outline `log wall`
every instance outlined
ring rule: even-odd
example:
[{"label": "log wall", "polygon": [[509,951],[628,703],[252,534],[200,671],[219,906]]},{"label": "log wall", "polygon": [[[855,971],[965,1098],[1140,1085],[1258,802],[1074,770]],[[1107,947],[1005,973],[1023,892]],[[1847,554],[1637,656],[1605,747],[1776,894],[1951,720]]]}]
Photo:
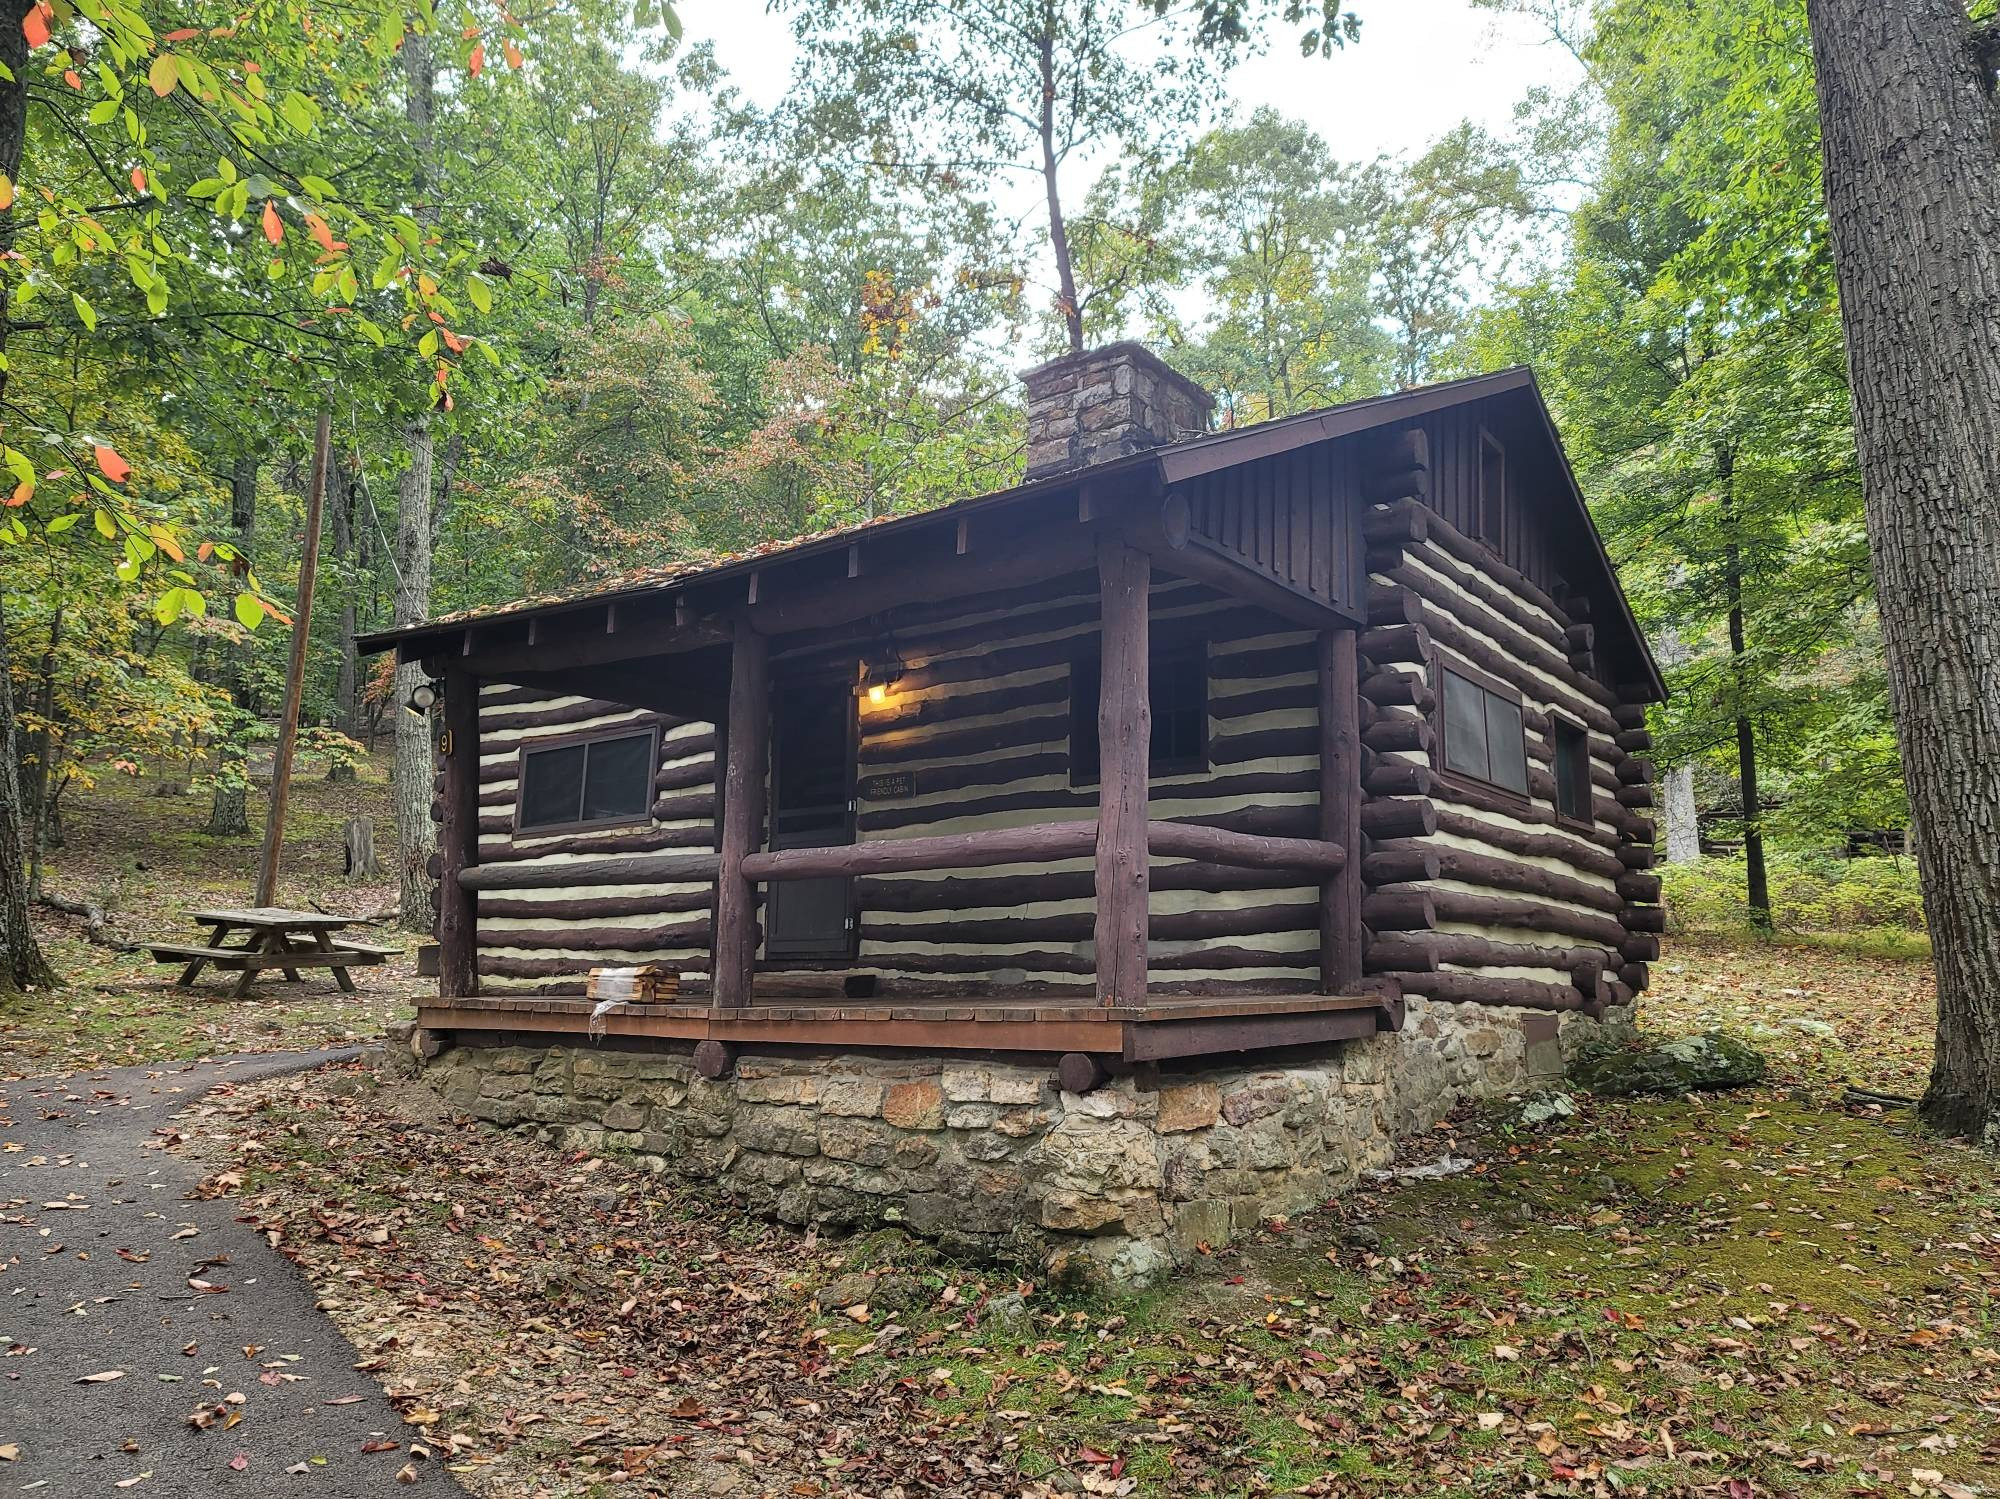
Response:
[{"label": "log wall", "polygon": [[[1370,540],[1371,628],[1361,636],[1365,692],[1375,704],[1363,740],[1378,751],[1363,781],[1371,792],[1363,817],[1395,835],[1374,840],[1362,866],[1371,890],[1363,911],[1375,932],[1368,951],[1369,971],[1401,975],[1405,989],[1436,998],[1599,1012],[1645,987],[1645,963],[1656,951],[1658,883],[1651,875],[1650,764],[1620,745],[1644,720],[1644,703],[1624,701],[1589,670],[1590,632],[1544,589],[1409,496],[1373,509],[1363,522]],[[1526,733],[1529,792],[1524,798],[1447,772],[1434,716],[1439,666],[1467,668],[1520,690]],[[1553,724],[1558,717],[1586,729],[1593,799],[1588,819],[1557,816]]]},{"label": "log wall", "polygon": [[[621,882],[603,867],[605,859],[628,854],[710,851],[714,843],[715,734],[712,726],[598,699],[489,683],[479,693],[478,861],[484,886],[477,897],[476,981],[483,992],[580,992],[590,966],[659,963],[687,976],[706,976],[714,884],[711,876],[667,881]],[[521,746],[583,732],[639,729],[656,725],[660,734],[654,805],[645,823],[570,833],[516,835],[513,829]],[[544,886],[549,873],[572,865],[578,871],[573,881]],[[515,873],[536,883],[510,887],[504,882]]]},{"label": "log wall", "polygon": [[[1098,788],[1069,784],[1071,663],[1098,659],[1096,577],[1080,573],[984,614],[968,613],[897,640],[909,669],[887,704],[861,704],[859,836],[864,840],[959,833],[1097,816]],[[1211,771],[1152,779],[1148,816],[1257,833],[1310,837],[1318,835],[1316,661],[1314,637],[1196,584],[1155,574],[1149,592],[1151,632],[1161,653],[1206,643]],[[866,878],[860,884],[860,962],[903,991],[1020,987],[1088,993],[1094,980],[1093,860],[1084,857],[1050,863]],[[1316,878],[1155,857],[1151,862],[1148,979],[1152,992],[1311,991],[1317,984],[1320,921]],[[870,800],[870,776],[911,775],[909,794]]]}]

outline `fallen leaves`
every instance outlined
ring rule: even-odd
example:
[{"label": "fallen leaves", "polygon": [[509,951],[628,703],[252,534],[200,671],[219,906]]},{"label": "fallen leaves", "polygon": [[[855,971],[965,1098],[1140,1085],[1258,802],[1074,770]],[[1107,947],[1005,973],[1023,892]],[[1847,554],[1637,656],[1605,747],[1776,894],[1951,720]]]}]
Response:
[{"label": "fallen leaves", "polygon": [[80,1377],[73,1382],[80,1384],[100,1384],[115,1381],[125,1376],[125,1370],[113,1369],[99,1372]]}]

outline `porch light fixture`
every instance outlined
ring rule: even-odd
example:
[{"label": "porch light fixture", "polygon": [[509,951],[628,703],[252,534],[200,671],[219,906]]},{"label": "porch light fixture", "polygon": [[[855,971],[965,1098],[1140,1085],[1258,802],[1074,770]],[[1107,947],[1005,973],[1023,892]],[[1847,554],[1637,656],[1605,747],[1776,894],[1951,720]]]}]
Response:
[{"label": "porch light fixture", "polygon": [[880,704],[885,701],[890,691],[905,673],[905,664],[891,643],[863,659],[857,691],[871,704]]},{"label": "porch light fixture", "polygon": [[433,678],[422,681],[412,690],[405,704],[406,710],[414,716],[423,717],[444,697],[445,685],[442,679]]}]

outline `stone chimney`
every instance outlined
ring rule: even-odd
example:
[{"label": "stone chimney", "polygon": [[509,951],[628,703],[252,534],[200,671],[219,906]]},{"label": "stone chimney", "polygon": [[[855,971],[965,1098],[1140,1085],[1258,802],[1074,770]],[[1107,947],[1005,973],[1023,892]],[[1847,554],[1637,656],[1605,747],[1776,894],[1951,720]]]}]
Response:
[{"label": "stone chimney", "polygon": [[1214,398],[1135,341],[1122,341],[1094,350],[1064,356],[1024,372],[1028,421],[1026,480],[1037,479],[1171,443],[1206,431]]}]

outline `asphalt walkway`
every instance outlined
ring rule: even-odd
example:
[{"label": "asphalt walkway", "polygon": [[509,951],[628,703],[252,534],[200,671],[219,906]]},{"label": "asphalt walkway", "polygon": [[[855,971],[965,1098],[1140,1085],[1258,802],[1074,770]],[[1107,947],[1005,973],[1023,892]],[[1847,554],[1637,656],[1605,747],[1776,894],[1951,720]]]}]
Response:
[{"label": "asphalt walkway", "polygon": [[[413,1436],[370,1375],[352,1368],[359,1355],[321,1312],[304,1276],[237,1217],[236,1198],[196,1199],[201,1170],[178,1154],[146,1145],[176,1112],[206,1092],[351,1057],[352,1051],[272,1054],[0,1084],[0,1495],[178,1497],[303,1493],[322,1496],[463,1495],[435,1453],[399,1482]],[[189,1420],[199,1410],[214,1415],[205,1429]]]}]

